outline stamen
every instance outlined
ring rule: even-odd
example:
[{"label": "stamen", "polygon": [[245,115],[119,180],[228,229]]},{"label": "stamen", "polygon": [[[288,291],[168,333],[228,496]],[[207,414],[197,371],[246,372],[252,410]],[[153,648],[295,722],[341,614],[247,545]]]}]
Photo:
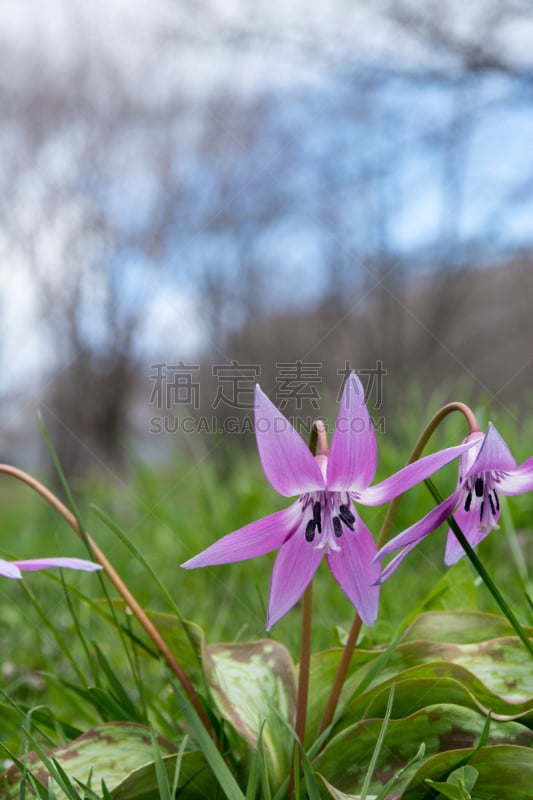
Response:
[{"label": "stamen", "polygon": [[496,511],[492,496],[493,495],[489,494],[488,497],[490,504],[492,515],[494,516],[496,515]]},{"label": "stamen", "polygon": [[343,520],[348,524],[350,523],[354,523],[356,518],[355,517],[351,510],[348,506],[343,504],[344,505],[340,505],[340,515]]},{"label": "stamen", "polygon": [[334,531],[335,536],[338,538],[342,536],[342,526],[340,520],[338,516],[334,516],[332,519]]},{"label": "stamen", "polygon": [[316,501],[313,506],[313,520],[318,530],[318,534],[322,532],[321,517],[321,503],[318,501]]},{"label": "stamen", "polygon": [[482,497],[483,495],[483,487],[484,489],[483,479],[480,477],[478,477],[475,482],[475,492],[477,497]]},{"label": "stamen", "polygon": [[343,523],[352,531],[354,531],[354,524],[355,519],[352,515],[348,516],[344,510],[343,512],[342,507],[339,512],[339,516]]},{"label": "stamen", "polygon": [[481,502],[480,511],[480,523],[483,519],[483,515],[484,507],[485,504],[484,501]]},{"label": "stamen", "polygon": [[309,520],[306,527],[305,536],[307,542],[311,542],[314,541],[316,524],[314,520]]},{"label": "stamen", "polygon": [[498,495],[496,490],[494,488],[493,493],[497,511],[501,510],[500,509],[500,504]]},{"label": "stamen", "polygon": [[467,513],[469,511],[471,506],[472,500],[472,492],[469,492],[466,499],[464,509]]}]

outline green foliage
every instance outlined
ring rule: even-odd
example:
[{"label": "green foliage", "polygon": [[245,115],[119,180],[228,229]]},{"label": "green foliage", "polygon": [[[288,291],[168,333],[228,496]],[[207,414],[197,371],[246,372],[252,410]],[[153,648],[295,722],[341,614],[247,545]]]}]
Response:
[{"label": "green foliage", "polygon": [[434,790],[444,797],[454,800],[477,800],[470,795],[479,775],[478,771],[472,766],[463,766],[451,773],[446,782],[438,781],[434,781],[430,779],[426,779],[426,783]]},{"label": "green foliage", "polygon": [[[317,575],[314,592],[313,646],[306,734],[299,757],[293,758],[299,624],[294,611],[277,625],[271,638],[265,638],[265,610],[272,557],[194,572],[180,571],[179,564],[220,536],[282,506],[282,500],[267,486],[255,453],[234,454],[223,474],[209,452],[177,453],[173,468],[153,470],[138,465],[127,486],[89,482],[74,487],[80,516],[141,603],[193,683],[213,725],[214,741],[173,681],[164,663],[121,599],[106,595],[95,576],[54,574],[0,584],[1,712],[0,742],[11,765],[0,779],[0,796],[8,798],[41,797],[136,800],[209,797],[236,800],[283,800],[294,766],[294,798],[430,800],[439,794],[452,800],[529,800],[533,783],[533,686],[530,656],[464,559],[447,571],[443,565],[444,532],[432,534],[383,588],[379,622],[372,630],[364,629],[352,661],[334,722],[320,739],[317,733],[354,610],[322,566]],[[479,554],[530,636],[533,613],[523,594],[531,589],[527,568],[528,531],[533,504],[530,496],[515,498],[503,511],[510,537],[495,533],[480,545]],[[51,552],[85,556],[84,545],[25,488],[0,484],[3,542],[20,557]],[[430,509],[432,500],[422,486],[404,498],[394,527],[399,530]],[[396,442],[380,441],[380,476],[403,465]],[[382,508],[364,510],[365,521],[376,533],[385,514]],[[443,495],[456,481],[452,467],[435,478]],[[402,419],[400,435],[408,438],[418,420]],[[514,449],[518,460],[528,455],[521,438]]]}]

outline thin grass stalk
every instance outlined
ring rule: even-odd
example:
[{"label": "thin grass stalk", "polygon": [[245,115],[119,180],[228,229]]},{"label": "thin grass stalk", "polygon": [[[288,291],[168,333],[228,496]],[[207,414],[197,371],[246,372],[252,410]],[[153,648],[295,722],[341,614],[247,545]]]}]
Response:
[{"label": "thin grass stalk", "polygon": [[[451,514],[447,520],[448,524],[461,545],[465,553],[507,619],[531,655],[533,655],[533,645],[523,629],[517,618],[492,579],[486,570],[484,566],[453,517]],[[443,502],[440,494],[433,483],[430,479],[426,479],[425,483],[437,504]]]},{"label": "thin grass stalk", "polygon": [[109,579],[138,620],[159,651],[171,670],[178,679],[194,708],[208,732],[212,735],[212,726],[193,686],[185,672],[156,628],[106,557],[90,536],[83,531],[75,515],[46,487],[31,475],[11,465],[5,464],[0,464],[0,474],[6,474],[26,484],[47,501],[65,520],[74,531],[87,545],[94,558],[101,566]]}]

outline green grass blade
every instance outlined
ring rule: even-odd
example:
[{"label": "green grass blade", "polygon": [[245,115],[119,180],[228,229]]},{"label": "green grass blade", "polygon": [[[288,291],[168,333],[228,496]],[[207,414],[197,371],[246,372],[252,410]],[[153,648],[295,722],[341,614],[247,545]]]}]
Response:
[{"label": "green grass blade", "polygon": [[[525,633],[516,616],[495,584],[490,577],[482,563],[452,516],[448,516],[447,522],[464,550],[466,554],[496,602],[521,640],[524,644],[531,655],[533,655],[533,645]],[[437,504],[443,502],[440,494],[430,479],[426,479],[425,483]]]},{"label": "green grass blade", "polygon": [[74,609],[70,592],[64,579],[63,570],[60,570],[60,578],[63,590],[64,597],[80,643],[85,653],[88,662],[91,668],[94,682],[98,684],[98,677],[90,649]]},{"label": "green grass blade", "polygon": [[111,666],[96,642],[92,642],[100,666],[104,672],[110,685],[110,693],[118,703],[128,714],[130,720],[145,723],[147,721],[134,705],[124,688],[123,684],[116,676]]},{"label": "green grass blade", "polygon": [[424,742],[422,742],[419,747],[417,753],[400,769],[396,773],[381,790],[376,797],[375,800],[386,800],[394,786],[404,773],[419,761],[425,757],[425,753],[426,747]]},{"label": "green grass blade", "polygon": [[377,741],[368,768],[360,795],[360,800],[367,800],[367,795],[383,743],[393,707],[394,694],[395,686],[392,684],[383,721]]},{"label": "green grass blade", "polygon": [[47,614],[42,608],[34,594],[28,586],[26,582],[20,580],[21,587],[37,612],[42,623],[52,634],[59,648],[71,665],[81,683],[86,683],[86,679],[76,660],[73,656],[69,647],[65,639],[56,626],[50,620]]},{"label": "green grass blade", "polygon": [[182,762],[183,758],[188,742],[189,738],[187,734],[186,734],[181,741],[176,760],[176,764],[174,773],[172,789],[171,790],[171,797],[175,798],[177,793]]},{"label": "green grass blade", "polygon": [[245,797],[217,748],[194,709],[178,689],[174,685],[174,693],[190,728],[212,770],[219,785],[228,800],[245,800]]},{"label": "green grass blade", "polygon": [[157,782],[160,800],[172,800],[173,795],[171,793],[170,787],[167,774],[163,764],[160,750],[154,730],[150,727],[150,732],[152,745],[152,749]]},{"label": "green grass blade", "polygon": [[58,457],[43,419],[40,410],[37,414],[41,432],[55,468],[61,485],[65,493],[71,510],[78,524],[88,550],[92,555],[90,546],[83,532],[83,526],[81,520],[81,516],[67,480],[63,471]]},{"label": "green grass blade", "polygon": [[165,597],[171,609],[176,615],[181,623],[200,665],[201,663],[201,658],[194,641],[186,625],[182,615],[174,599],[160,578],[156,571],[119,525],[114,522],[104,511],[92,503],[91,508],[99,518],[117,537],[129,550],[143,566],[154,581]]}]

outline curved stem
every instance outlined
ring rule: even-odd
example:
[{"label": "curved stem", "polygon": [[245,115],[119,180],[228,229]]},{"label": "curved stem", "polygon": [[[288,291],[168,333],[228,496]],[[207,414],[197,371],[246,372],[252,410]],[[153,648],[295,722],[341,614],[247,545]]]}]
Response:
[{"label": "curved stem", "polygon": [[[353,620],[326,706],[319,732],[322,733],[332,722],[349,668],[358,637],[363,623],[356,612]],[[427,443],[438,426],[449,414],[457,411],[463,414],[469,426],[469,433],[479,432],[480,429],[473,411],[464,403],[457,401],[443,406],[430,420],[417,441],[407,461],[408,465],[419,459]],[[402,494],[390,501],[377,542],[377,549],[381,548],[386,542],[396,514]]]},{"label": "curved stem", "polygon": [[[455,401],[443,406],[431,419],[426,426],[416,443],[406,463],[408,465],[419,459],[424,449],[434,432],[443,420],[450,414],[457,411],[463,414],[469,426],[469,434],[481,432],[476,418],[470,407],[460,401]],[[391,501],[388,507],[377,542],[378,551],[387,541],[388,535],[391,528],[403,495],[400,495]]]},{"label": "curved stem", "polygon": [[89,547],[95,559],[102,567],[111,582],[136,617],[163,657],[169,667],[178,679],[207,730],[212,733],[211,724],[191,682],[181,666],[156,628],[106,557],[91,537],[82,530],[76,518],[64,504],[48,489],[34,477],[16,467],[6,464],[0,464],[0,474],[6,474],[26,484],[48,502],[66,521],[74,531]]}]

